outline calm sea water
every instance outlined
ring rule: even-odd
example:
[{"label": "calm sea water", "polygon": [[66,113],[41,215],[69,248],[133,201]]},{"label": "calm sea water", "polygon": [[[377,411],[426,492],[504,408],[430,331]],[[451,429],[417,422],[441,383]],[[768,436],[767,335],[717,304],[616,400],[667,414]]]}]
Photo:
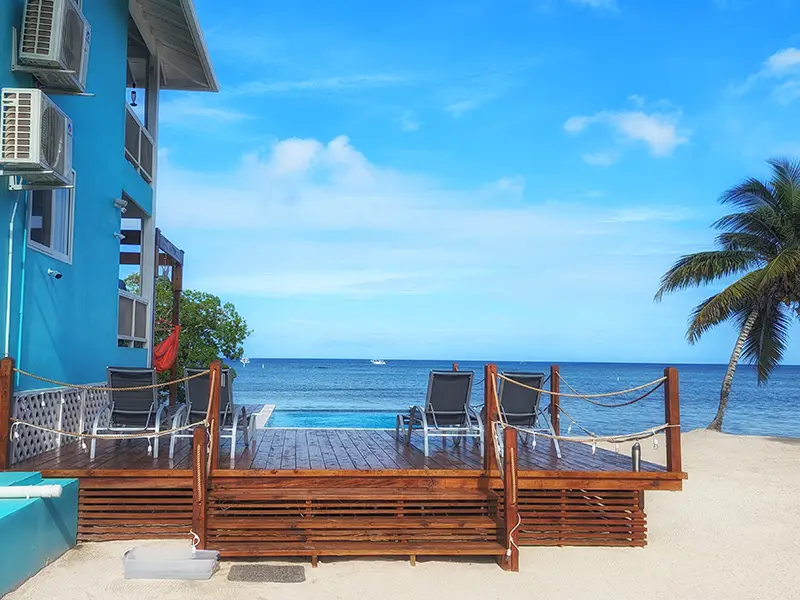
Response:
[{"label": "calm sea water", "polygon": [[[424,404],[430,369],[451,369],[451,362],[387,360],[387,365],[373,365],[367,360],[326,360],[252,359],[247,366],[236,365],[238,375],[233,386],[237,402],[249,404],[275,404],[277,408],[267,425],[277,427],[360,427],[393,428],[395,413],[407,411],[411,404]],[[800,437],[800,367],[788,366],[778,368],[767,385],[757,387],[755,369],[740,365],[735,378],[724,428],[729,433]],[[562,406],[580,423],[601,435],[620,434],[644,429],[664,422],[663,393],[659,390],[645,400],[629,407],[614,409],[596,407],[578,399],[562,398]],[[715,415],[725,365],[684,365],[679,367],[682,426],[684,430],[706,426]],[[561,365],[561,376],[581,393],[596,393],[625,389],[662,377],[664,366],[643,364],[601,364],[567,363]],[[460,370],[474,370],[473,404],[483,403],[483,387],[477,384],[483,375],[483,363],[459,362]],[[549,372],[549,364],[517,363],[498,363],[500,370]]]}]

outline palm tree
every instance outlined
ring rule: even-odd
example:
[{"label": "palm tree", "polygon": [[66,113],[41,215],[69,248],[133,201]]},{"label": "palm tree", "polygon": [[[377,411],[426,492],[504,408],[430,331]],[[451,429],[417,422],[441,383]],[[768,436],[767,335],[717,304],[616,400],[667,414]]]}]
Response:
[{"label": "palm tree", "polygon": [[697,287],[734,276],[739,277],[722,290],[701,303],[692,311],[686,336],[690,344],[696,343],[706,331],[725,321],[735,322],[739,333],[722,384],[717,414],[708,428],[721,431],[733,378],[738,363],[741,357],[757,366],[759,384],[766,382],[770,374],[783,357],[788,341],[790,327],[800,305],[800,161],[771,159],[771,178],[767,182],[749,178],[724,193],[719,201],[740,210],[718,220],[712,227],[721,232],[716,239],[718,249],[683,256],[665,273],[655,299],[659,301],[668,293],[692,287]]}]

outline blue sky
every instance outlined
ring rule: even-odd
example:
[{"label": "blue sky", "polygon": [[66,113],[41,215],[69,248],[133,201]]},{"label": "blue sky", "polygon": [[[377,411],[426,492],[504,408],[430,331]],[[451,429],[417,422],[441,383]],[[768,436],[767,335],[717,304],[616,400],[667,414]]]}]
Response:
[{"label": "blue sky", "polygon": [[[719,329],[692,348],[683,339],[690,307],[716,290],[690,291],[653,303],[660,276],[679,255],[712,246],[710,223],[722,213],[715,199],[744,176],[766,174],[764,159],[778,154],[800,157],[800,0],[676,0],[670,3],[635,0],[437,0],[220,2],[195,0],[222,90],[221,94],[164,94],[161,119],[158,223],[187,253],[186,286],[215,293],[234,303],[255,331],[245,346],[249,356],[709,362],[726,362],[735,336],[732,329]],[[800,349],[793,345],[787,362],[800,363]]]}]

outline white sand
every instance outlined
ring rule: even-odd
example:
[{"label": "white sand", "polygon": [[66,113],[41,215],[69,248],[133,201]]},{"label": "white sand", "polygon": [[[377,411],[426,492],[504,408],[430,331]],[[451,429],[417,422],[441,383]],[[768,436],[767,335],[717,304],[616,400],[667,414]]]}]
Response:
[{"label": "white sand", "polygon": [[[7,597],[11,600],[59,598],[136,599],[274,599],[413,600],[430,598],[489,599],[532,598],[605,600],[642,599],[800,599],[800,441],[734,436],[697,431],[683,435],[684,467],[690,474],[683,492],[647,492],[649,544],[645,549],[584,548],[522,548],[520,574],[506,573],[492,562],[421,561],[416,568],[401,560],[326,560],[316,570],[307,566],[305,584],[271,584],[233,583],[227,581],[228,562],[208,582],[153,582],[127,581],[123,578],[121,557],[131,542],[87,544],[68,553]],[[651,444],[644,444],[645,458],[654,458]]]}]

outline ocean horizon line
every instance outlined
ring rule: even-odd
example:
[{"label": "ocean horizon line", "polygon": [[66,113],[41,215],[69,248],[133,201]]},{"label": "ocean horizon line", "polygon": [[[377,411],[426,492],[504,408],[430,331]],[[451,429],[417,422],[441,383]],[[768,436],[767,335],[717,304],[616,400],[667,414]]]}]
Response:
[{"label": "ocean horizon line", "polygon": [[[459,359],[441,358],[383,358],[386,362],[423,363],[440,362],[463,363],[508,363],[531,364],[582,365],[626,365],[666,367],[670,366],[679,367],[685,366],[694,367],[727,367],[727,363],[681,362],[651,361],[582,361],[578,360],[564,361],[556,361],[529,359],[522,360],[518,359],[471,359],[463,358]],[[375,358],[350,357],[342,358],[314,357],[248,357],[248,361],[324,361],[355,362],[360,361],[369,362]],[[736,369],[756,369],[755,365],[740,363]],[[775,368],[788,368],[800,367],[800,364],[780,364]]]}]

